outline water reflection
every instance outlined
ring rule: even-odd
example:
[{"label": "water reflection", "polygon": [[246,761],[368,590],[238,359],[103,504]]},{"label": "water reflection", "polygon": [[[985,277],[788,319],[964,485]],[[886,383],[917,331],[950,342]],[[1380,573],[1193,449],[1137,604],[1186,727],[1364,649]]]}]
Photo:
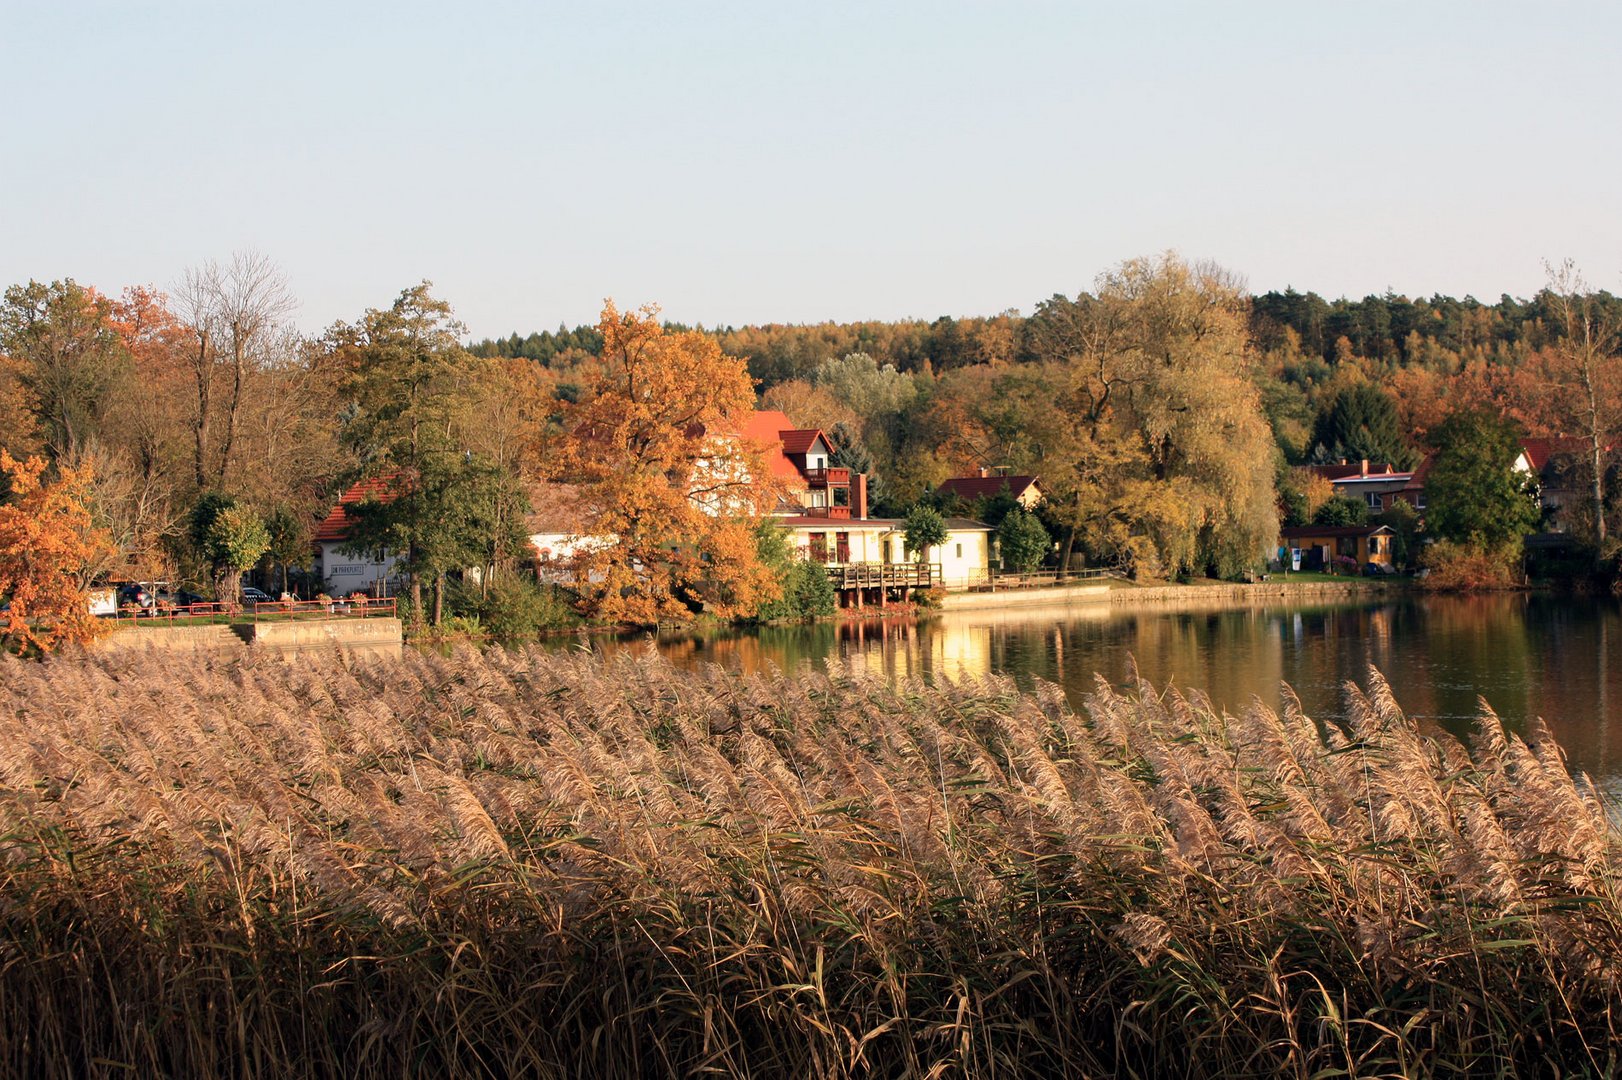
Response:
[{"label": "water reflection", "polygon": [[[837,661],[892,678],[916,676],[928,679],[1007,673],[1026,686],[1038,678],[1058,683],[1078,706],[1099,673],[1115,685],[1130,683],[1135,669],[1154,684],[1204,690],[1218,706],[1232,710],[1258,699],[1273,709],[1280,705],[1282,683],[1292,686],[1310,715],[1327,719],[1341,716],[1346,681],[1363,682],[1370,664],[1382,670],[1408,714],[1464,733],[1481,697],[1513,725],[1541,713],[1564,744],[1573,764],[1613,790],[1622,791],[1622,746],[1613,747],[1609,729],[1622,723],[1622,616],[1616,603],[1544,596],[1496,595],[1476,597],[1420,597],[1370,604],[1125,609],[1111,607],[952,613],[923,621],[894,620],[661,635],[655,646],[677,664],[717,663],[747,672]],[[646,649],[652,638],[602,642],[604,650]]]}]

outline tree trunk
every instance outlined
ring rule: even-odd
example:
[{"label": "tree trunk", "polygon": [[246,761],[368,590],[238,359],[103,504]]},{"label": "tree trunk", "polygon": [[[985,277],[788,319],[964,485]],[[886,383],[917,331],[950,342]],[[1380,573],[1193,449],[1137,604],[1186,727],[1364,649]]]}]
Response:
[{"label": "tree trunk", "polygon": [[442,618],[444,587],[444,573],[442,572],[436,575],[434,591],[434,607],[432,623],[436,626],[440,625]]},{"label": "tree trunk", "polygon": [[212,373],[208,334],[205,330],[199,334],[198,354],[194,362],[197,396],[197,413],[192,423],[194,438],[194,477],[200,490],[208,489],[207,453],[212,403]]}]

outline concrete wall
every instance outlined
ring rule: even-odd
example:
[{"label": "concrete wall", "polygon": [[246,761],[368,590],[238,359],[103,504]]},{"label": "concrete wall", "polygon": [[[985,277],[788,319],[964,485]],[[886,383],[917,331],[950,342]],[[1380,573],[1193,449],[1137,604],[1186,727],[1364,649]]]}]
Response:
[{"label": "concrete wall", "polygon": [[403,644],[403,629],[400,620],[393,618],[354,618],[329,620],[266,622],[236,627],[251,644],[284,652],[292,652],[334,647],[362,655],[399,655]]},{"label": "concrete wall", "polygon": [[1252,601],[1377,598],[1398,587],[1387,583],[1358,580],[1344,582],[1311,582],[1297,583],[1273,581],[1263,583],[1198,586],[1172,585],[1135,588],[1129,586],[1112,588],[1108,597],[1112,603],[1123,604],[1158,602],[1181,602],[1193,600]]},{"label": "concrete wall", "polygon": [[1010,589],[998,592],[948,592],[942,599],[941,607],[942,611],[987,610],[1044,606],[1097,605],[1110,603],[1111,591],[1108,585],[1074,585],[1020,589]]},{"label": "concrete wall", "polygon": [[336,648],[360,656],[399,656],[403,645],[403,624],[396,618],[356,618],[221,625],[144,627],[121,629],[98,642],[99,648],[124,651],[241,650],[250,644],[280,653]]}]

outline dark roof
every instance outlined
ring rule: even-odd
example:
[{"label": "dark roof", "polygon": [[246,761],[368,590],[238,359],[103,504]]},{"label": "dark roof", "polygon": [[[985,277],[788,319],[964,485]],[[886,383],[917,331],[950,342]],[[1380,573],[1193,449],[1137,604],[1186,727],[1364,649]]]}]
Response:
[{"label": "dark roof", "polygon": [[1027,475],[1005,476],[1001,475],[985,477],[956,477],[943,481],[938,488],[940,493],[954,495],[966,501],[995,496],[1005,488],[1016,497],[1038,482],[1038,476]]},{"label": "dark roof", "polygon": [[313,538],[315,543],[337,543],[347,538],[350,523],[344,507],[369,499],[385,502],[391,500],[395,494],[391,489],[391,484],[398,476],[399,472],[391,472],[357,482],[344,492],[339,501],[318,526]]},{"label": "dark roof", "polygon": [[1287,527],[1280,530],[1280,539],[1307,539],[1317,537],[1329,538],[1364,537],[1382,533],[1389,533],[1393,531],[1390,527],[1382,525],[1369,525],[1365,526],[1309,526]]},{"label": "dark roof", "polygon": [[1304,467],[1309,471],[1330,481],[1336,481],[1354,477],[1383,475],[1397,472],[1390,463],[1368,463],[1366,475],[1362,461],[1329,464],[1309,465]]}]

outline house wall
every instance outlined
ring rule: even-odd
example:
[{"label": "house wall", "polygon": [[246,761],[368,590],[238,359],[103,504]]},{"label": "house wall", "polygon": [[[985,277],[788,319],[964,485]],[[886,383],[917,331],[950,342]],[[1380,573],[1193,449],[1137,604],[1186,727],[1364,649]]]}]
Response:
[{"label": "house wall", "polygon": [[977,530],[949,530],[946,543],[929,549],[925,561],[940,563],[943,581],[947,588],[958,588],[984,581],[989,573],[989,532]]},{"label": "house wall", "polygon": [[397,560],[393,555],[387,555],[381,560],[368,556],[352,556],[339,553],[336,544],[317,545],[315,564],[318,572],[325,582],[328,595],[343,596],[356,591],[372,593],[375,582],[387,583],[398,577],[395,568]]}]

